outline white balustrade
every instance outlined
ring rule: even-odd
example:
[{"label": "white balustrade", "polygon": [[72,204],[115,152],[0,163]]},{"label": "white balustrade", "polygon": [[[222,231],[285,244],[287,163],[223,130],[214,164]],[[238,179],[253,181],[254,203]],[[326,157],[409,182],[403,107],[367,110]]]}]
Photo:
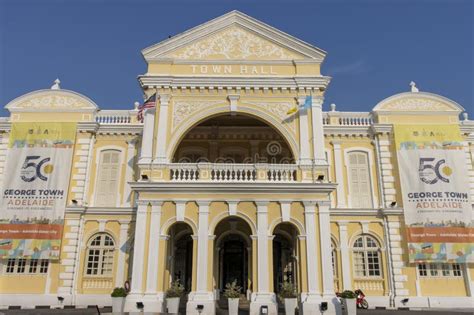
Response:
[{"label": "white balustrade", "polygon": [[84,277],[82,283],[82,288],[87,289],[109,289],[113,288],[113,278],[111,277],[103,277],[105,278],[99,277],[95,278],[95,277],[88,278]]},{"label": "white balustrade", "polygon": [[101,110],[96,116],[96,122],[102,124],[131,124],[132,122],[132,116],[136,114],[127,110]]},{"label": "white balustrade", "polygon": [[[169,165],[171,181],[182,182],[204,181],[215,182],[255,182],[259,181],[274,182],[292,182],[296,181],[297,165],[291,164],[238,164],[216,163],[175,163]],[[258,177],[259,170],[264,171],[265,177],[260,179]]]},{"label": "white balustrade", "polygon": [[335,125],[352,126],[369,126],[373,124],[373,119],[371,113],[365,112],[337,112],[333,113],[331,112],[327,112],[323,114],[323,125],[331,125],[331,117],[337,117]]}]

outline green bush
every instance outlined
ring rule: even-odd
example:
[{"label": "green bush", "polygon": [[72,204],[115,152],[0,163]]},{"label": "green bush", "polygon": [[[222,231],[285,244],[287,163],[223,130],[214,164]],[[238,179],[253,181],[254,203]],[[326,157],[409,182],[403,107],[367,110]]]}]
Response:
[{"label": "green bush", "polygon": [[281,300],[283,300],[286,298],[295,298],[297,297],[297,293],[295,285],[293,283],[286,281],[284,281],[281,285],[278,295]]},{"label": "green bush", "polygon": [[227,283],[225,287],[224,294],[223,294],[225,298],[240,298],[240,293],[241,287],[237,286],[237,280],[235,280],[231,283]]},{"label": "green bush", "polygon": [[343,291],[340,296],[342,298],[349,299],[353,299],[357,298],[357,296],[353,291],[347,290],[345,291]]},{"label": "green bush", "polygon": [[111,297],[125,297],[127,296],[127,292],[126,292],[125,288],[121,287],[116,287],[111,294]]},{"label": "green bush", "polygon": [[172,282],[170,287],[166,292],[166,297],[168,298],[181,297],[184,291],[184,287],[180,284],[179,280],[175,280],[177,281]]}]

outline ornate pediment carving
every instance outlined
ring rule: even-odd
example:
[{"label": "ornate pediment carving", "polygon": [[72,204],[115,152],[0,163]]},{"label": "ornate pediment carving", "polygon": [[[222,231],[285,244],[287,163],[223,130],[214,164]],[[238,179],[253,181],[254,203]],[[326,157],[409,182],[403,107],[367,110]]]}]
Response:
[{"label": "ornate pediment carving", "polygon": [[415,93],[409,92],[395,95],[380,102],[374,109],[375,112],[454,112],[460,112],[464,110],[461,106],[453,101],[441,96],[424,92],[417,92]]},{"label": "ornate pediment carving", "polygon": [[41,90],[39,91],[31,92],[16,99],[9,103],[6,107],[10,112],[21,111],[31,112],[52,111],[50,112],[57,111],[63,112],[74,111],[87,112],[96,111],[98,108],[96,104],[86,97],[74,92],[66,90]]},{"label": "ornate pediment carving", "polygon": [[229,60],[233,59],[242,60],[285,60],[302,59],[303,56],[282,47],[272,42],[239,27],[230,27],[219,32],[199,40],[175,51],[166,56],[177,59],[194,60]]}]

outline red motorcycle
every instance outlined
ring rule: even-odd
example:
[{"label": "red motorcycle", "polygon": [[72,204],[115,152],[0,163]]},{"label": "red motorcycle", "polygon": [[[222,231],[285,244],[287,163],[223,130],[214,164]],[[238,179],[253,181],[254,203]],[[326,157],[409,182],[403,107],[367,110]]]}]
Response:
[{"label": "red motorcycle", "polygon": [[363,290],[358,289],[353,292],[355,293],[357,297],[356,300],[356,304],[357,308],[368,309],[369,305],[366,299],[365,298],[365,294],[361,291]]}]

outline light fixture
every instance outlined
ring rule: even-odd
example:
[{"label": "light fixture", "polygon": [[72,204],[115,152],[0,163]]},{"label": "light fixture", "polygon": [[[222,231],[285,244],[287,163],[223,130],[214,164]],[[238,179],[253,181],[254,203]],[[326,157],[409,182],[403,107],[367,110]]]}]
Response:
[{"label": "light fixture", "polygon": [[137,309],[143,310],[144,307],[144,303],[142,302],[136,302],[136,305]]},{"label": "light fixture", "polygon": [[405,298],[401,300],[401,303],[405,305],[406,304],[409,302],[409,298]]},{"label": "light fixture", "polygon": [[141,176],[142,181],[143,180],[148,180],[149,179],[148,176],[149,175],[143,174]]},{"label": "light fixture", "polygon": [[392,201],[390,204],[390,208],[391,206],[392,208],[396,206],[397,204],[397,202],[396,201]]},{"label": "light fixture", "polygon": [[203,311],[204,307],[204,306],[203,304],[199,304],[196,306],[196,310],[197,310],[199,314]]},{"label": "light fixture", "polygon": [[78,205],[78,201],[76,199],[72,199],[71,201],[73,205]]},{"label": "light fixture", "polygon": [[64,301],[64,297],[60,296],[57,297],[57,298],[60,303],[62,303]]},{"label": "light fixture", "polygon": [[318,174],[317,181],[322,182],[324,180],[325,176],[324,174],[320,174],[319,176]]}]

